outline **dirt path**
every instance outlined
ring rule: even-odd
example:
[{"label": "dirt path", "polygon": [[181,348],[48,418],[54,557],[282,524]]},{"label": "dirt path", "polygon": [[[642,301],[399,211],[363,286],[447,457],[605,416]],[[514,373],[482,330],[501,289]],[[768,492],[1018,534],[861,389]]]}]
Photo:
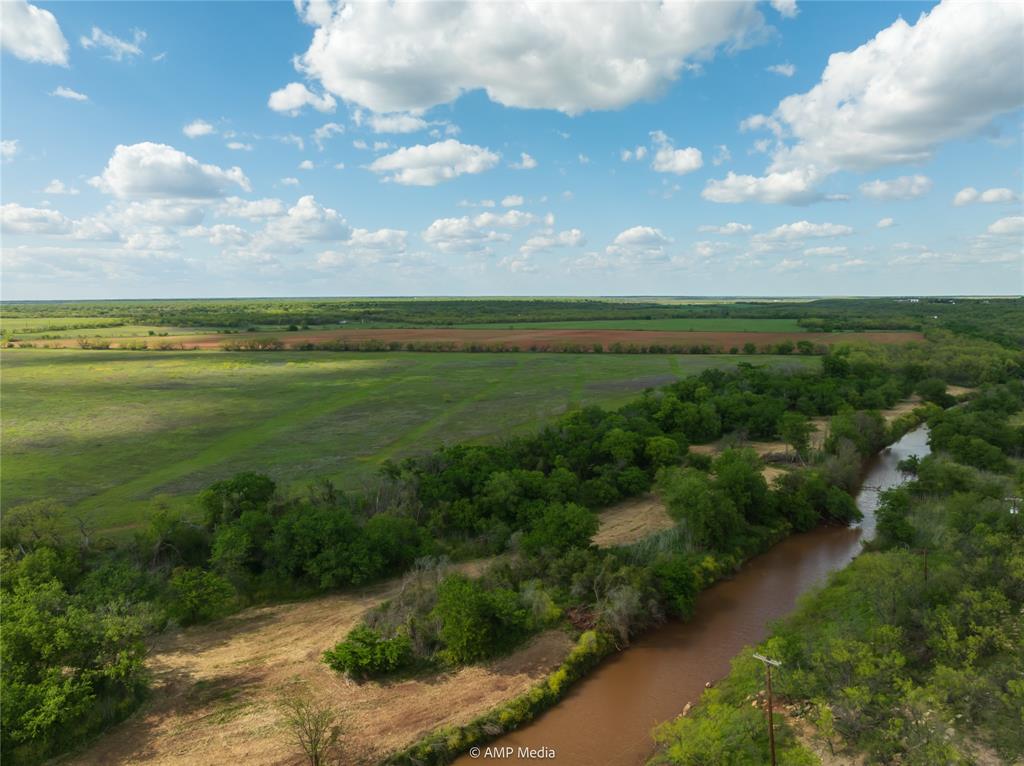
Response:
[{"label": "dirt path", "polygon": [[[279,724],[274,702],[284,689],[303,688],[310,696],[329,701],[343,721],[345,764],[371,764],[441,725],[464,723],[506,699],[523,692],[562,661],[572,644],[566,634],[550,630],[508,657],[485,665],[462,668],[455,672],[385,684],[355,684],[320,663],[321,652],[343,637],[366,611],[397,592],[400,581],[391,581],[362,591],[337,594],[298,603],[252,608],[216,623],[163,635],[153,643],[147,664],[153,676],[152,695],[142,708],[83,752],[60,762],[85,766],[133,763],[158,765],[243,764],[247,766],[300,763],[295,747]],[[459,569],[476,574],[483,566],[476,561]]]},{"label": "dirt path", "polygon": [[599,530],[592,539],[593,543],[600,547],[611,547],[631,543],[641,539],[652,533],[673,527],[675,523],[669,516],[663,503],[658,497],[651,493],[643,496],[622,502],[601,513]]}]

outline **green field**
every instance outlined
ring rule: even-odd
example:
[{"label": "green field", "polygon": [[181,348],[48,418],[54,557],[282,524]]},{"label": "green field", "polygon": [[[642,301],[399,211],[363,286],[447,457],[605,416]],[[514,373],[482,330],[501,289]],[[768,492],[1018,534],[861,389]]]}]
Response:
[{"label": "green field", "polygon": [[719,318],[665,318],[659,319],[592,320],[508,323],[483,323],[461,324],[454,326],[465,329],[494,329],[499,328],[520,329],[590,329],[673,331],[755,332],[804,332],[795,319]]},{"label": "green field", "polygon": [[[383,460],[424,451],[441,443],[486,438],[536,426],[552,416],[585,403],[620,404],[641,390],[705,368],[733,366],[736,357],[716,356],[412,353],[379,354],[164,352],[111,352],[22,350],[3,353],[3,508],[39,499],[53,499],[89,516],[102,530],[136,524],[159,494],[173,506],[186,504],[189,496],[210,483],[244,469],[266,472],[286,486],[302,486],[323,475],[350,489],[364,485]],[[758,363],[793,366],[819,364],[815,358],[758,357]]]}]

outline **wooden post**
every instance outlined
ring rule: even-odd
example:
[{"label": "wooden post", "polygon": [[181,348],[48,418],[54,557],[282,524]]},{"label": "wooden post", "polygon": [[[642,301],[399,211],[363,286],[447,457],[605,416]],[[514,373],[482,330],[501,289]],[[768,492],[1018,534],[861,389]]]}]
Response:
[{"label": "wooden post", "polygon": [[767,702],[767,713],[770,753],[770,760],[771,766],[776,766],[776,758],[773,719],[773,701],[771,681],[771,667],[781,665],[781,662],[770,659],[762,655],[755,653],[753,657],[763,662],[765,666],[766,678]]}]

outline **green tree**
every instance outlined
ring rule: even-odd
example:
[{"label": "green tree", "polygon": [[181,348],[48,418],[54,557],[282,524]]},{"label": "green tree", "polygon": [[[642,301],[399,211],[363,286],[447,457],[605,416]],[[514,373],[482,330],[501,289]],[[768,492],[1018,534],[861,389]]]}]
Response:
[{"label": "green tree", "polygon": [[182,625],[188,625],[213,619],[226,612],[235,594],[230,582],[223,577],[213,572],[197,568],[177,568],[169,580],[169,594],[168,613]]}]

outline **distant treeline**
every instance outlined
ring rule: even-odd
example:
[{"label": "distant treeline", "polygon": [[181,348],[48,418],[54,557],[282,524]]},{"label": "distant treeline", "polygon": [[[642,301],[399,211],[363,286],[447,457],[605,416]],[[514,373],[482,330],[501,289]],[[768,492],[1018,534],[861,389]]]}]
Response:
[{"label": "distant treeline", "polygon": [[855,298],[786,302],[747,300],[728,303],[672,304],[658,301],[598,299],[305,299],[137,301],[113,301],[50,303],[9,303],[4,306],[5,318],[29,317],[53,320],[63,317],[108,317],[130,324],[195,327],[243,328],[335,325],[341,323],[404,326],[448,326],[456,324],[683,318],[795,319],[807,330],[821,331],[924,330],[939,327],[1017,348],[1024,348],[1024,299],[919,298]]}]

